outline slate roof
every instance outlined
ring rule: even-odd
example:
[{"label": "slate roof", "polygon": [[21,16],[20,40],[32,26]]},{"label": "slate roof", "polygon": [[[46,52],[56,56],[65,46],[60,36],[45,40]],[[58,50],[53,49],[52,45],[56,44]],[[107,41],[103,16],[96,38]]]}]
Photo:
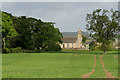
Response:
[{"label": "slate roof", "polygon": [[[62,32],[63,37],[77,37],[78,33],[79,32]],[[90,38],[89,35],[89,33],[87,32],[82,32],[82,34],[88,38]]]},{"label": "slate roof", "polygon": [[77,39],[76,37],[63,37],[62,39],[63,43],[75,43]]},{"label": "slate roof", "polygon": [[63,37],[77,37],[77,32],[62,32]]}]

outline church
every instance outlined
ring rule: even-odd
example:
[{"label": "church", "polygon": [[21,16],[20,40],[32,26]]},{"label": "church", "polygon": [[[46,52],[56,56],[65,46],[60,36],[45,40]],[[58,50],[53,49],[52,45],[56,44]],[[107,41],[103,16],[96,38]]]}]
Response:
[{"label": "church", "polygon": [[77,33],[77,37],[64,37],[63,36],[62,41],[64,43],[60,44],[61,48],[74,49],[83,49],[84,47],[82,44],[82,31],[79,29]]}]

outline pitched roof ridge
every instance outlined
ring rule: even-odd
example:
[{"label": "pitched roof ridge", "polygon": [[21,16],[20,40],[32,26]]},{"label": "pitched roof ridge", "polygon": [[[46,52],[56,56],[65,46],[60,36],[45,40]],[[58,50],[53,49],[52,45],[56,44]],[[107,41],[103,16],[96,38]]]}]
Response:
[{"label": "pitched roof ridge", "polygon": [[62,37],[65,38],[78,38],[76,37]]}]

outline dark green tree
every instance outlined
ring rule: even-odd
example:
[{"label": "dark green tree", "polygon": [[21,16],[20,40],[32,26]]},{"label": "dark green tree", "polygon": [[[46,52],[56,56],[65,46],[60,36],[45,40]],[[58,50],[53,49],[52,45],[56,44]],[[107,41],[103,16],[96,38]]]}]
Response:
[{"label": "dark green tree", "polygon": [[54,24],[56,23],[50,22],[44,22],[39,19],[34,18],[30,17],[22,16],[19,17],[13,16],[10,14],[5,12],[13,22],[11,23],[12,27],[13,25],[15,29],[13,30],[17,31],[18,35],[19,36],[9,38],[9,42],[6,43],[10,43],[11,48],[21,47],[23,49],[31,50],[36,49],[40,49],[44,50],[43,49],[48,51],[51,50],[59,50],[60,48],[59,44],[63,42],[61,40],[62,36],[62,32],[61,34],[58,28],[54,28]]},{"label": "dark green tree", "polygon": [[90,50],[94,50],[96,45],[94,41],[91,41],[89,44],[89,48]]},{"label": "dark green tree", "polygon": [[118,20],[118,11],[114,11],[112,8],[110,11],[103,9],[104,10],[100,9],[96,9],[98,10],[95,10],[91,13],[93,14],[87,14],[86,19],[87,23],[86,27],[87,25],[87,31],[88,29],[91,33],[90,32],[90,36],[96,40],[97,42],[102,43],[104,53],[106,53],[106,49],[109,44],[110,44],[111,40],[115,40],[114,39],[118,31],[118,25],[119,27]]},{"label": "dark green tree", "polygon": [[45,38],[46,38],[43,44],[43,48],[46,48],[44,49],[52,51],[59,50],[61,49],[59,44],[61,44],[62,43],[61,38],[62,38],[62,34],[59,30],[58,28],[54,28],[54,23],[45,23],[45,31],[44,29],[45,34]]},{"label": "dark green tree", "polygon": [[14,18],[15,20],[14,19],[14,24],[15,28],[18,33],[19,36],[17,37],[15,43],[17,44],[13,46],[16,47],[18,46],[23,48],[24,49],[29,49],[27,50],[32,49],[34,48],[33,42],[34,43],[33,39],[34,41],[33,35],[35,34],[34,31],[36,28],[36,26],[39,27],[35,24],[37,23],[37,19],[33,18],[28,18],[25,16],[20,16],[22,17]]},{"label": "dark green tree", "polygon": [[82,37],[82,42],[84,45],[87,39],[87,36],[86,38],[83,34]]}]

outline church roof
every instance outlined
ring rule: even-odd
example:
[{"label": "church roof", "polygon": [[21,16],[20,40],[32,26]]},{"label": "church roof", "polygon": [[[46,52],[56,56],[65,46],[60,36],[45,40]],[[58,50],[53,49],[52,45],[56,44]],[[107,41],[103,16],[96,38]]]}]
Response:
[{"label": "church roof", "polygon": [[62,40],[63,43],[75,43],[77,39],[76,37],[63,37]]},{"label": "church roof", "polygon": [[63,37],[77,37],[77,34],[79,33],[75,32],[62,32]]}]

